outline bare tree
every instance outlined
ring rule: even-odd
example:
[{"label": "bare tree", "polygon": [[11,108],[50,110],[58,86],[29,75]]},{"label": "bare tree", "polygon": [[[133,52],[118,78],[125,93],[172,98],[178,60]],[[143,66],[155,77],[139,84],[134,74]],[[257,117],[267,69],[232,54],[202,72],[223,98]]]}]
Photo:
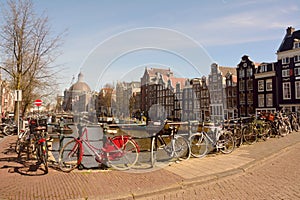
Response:
[{"label": "bare tree", "polygon": [[2,6],[2,16],[3,22],[0,31],[0,50],[2,54],[2,62],[0,66],[7,74],[11,82],[11,88],[14,90],[22,90],[22,102],[21,107],[23,114],[33,103],[34,99],[52,95],[53,88],[57,87],[56,76],[59,70],[56,66],[52,67],[50,66],[61,52],[59,50],[62,40],[63,33],[53,36],[50,28],[48,18],[44,13],[39,16],[33,11],[33,4],[31,0],[8,0],[6,6]]}]

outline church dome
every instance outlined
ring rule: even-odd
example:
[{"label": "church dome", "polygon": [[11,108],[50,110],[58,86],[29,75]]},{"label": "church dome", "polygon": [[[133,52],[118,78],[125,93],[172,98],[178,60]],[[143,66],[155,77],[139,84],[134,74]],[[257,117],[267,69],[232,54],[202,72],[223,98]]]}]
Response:
[{"label": "church dome", "polygon": [[78,76],[78,81],[71,86],[69,90],[69,91],[84,92],[90,92],[91,90],[87,83],[86,84],[83,80],[83,76],[81,72],[80,72]]}]

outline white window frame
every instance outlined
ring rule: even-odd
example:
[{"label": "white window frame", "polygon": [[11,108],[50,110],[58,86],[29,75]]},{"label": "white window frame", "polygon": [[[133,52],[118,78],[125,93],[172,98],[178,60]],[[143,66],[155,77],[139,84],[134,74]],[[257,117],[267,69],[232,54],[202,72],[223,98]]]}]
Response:
[{"label": "white window frame", "polygon": [[289,57],[285,57],[283,58],[282,59],[282,64],[289,64],[290,60],[290,58]]},{"label": "white window frame", "polygon": [[245,81],[244,80],[240,80],[239,83],[239,91],[245,91]]},{"label": "white window frame", "polygon": [[300,99],[300,81],[296,81],[295,84],[295,97],[296,99]]},{"label": "white window frame", "polygon": [[260,68],[260,72],[262,73],[267,71],[267,65],[265,64],[263,65],[261,65]]},{"label": "white window frame", "polygon": [[272,91],[272,79],[267,79],[266,82],[266,91]]},{"label": "white window frame", "polygon": [[239,72],[239,76],[240,78],[244,78],[245,77],[245,73],[244,69],[240,69]]},{"label": "white window frame", "polygon": [[294,55],[294,62],[300,62],[300,55],[296,55],[295,57]]},{"label": "white window frame", "polygon": [[282,77],[290,77],[290,69],[283,69],[282,72]]},{"label": "white window frame", "polygon": [[264,80],[258,80],[258,91],[260,92],[264,91]]},{"label": "white window frame", "polygon": [[253,71],[252,68],[247,68],[247,77],[251,77],[253,75]]},{"label": "white window frame", "polygon": [[284,100],[291,99],[291,83],[289,82],[284,82],[282,86],[283,92],[283,98]]},{"label": "white window frame", "polygon": [[300,67],[296,67],[295,69],[294,67],[294,76],[300,76]]},{"label": "white window frame", "polygon": [[247,80],[246,84],[247,82],[247,90],[253,90],[253,80],[251,79],[249,80]]},{"label": "white window frame", "polygon": [[273,94],[271,93],[267,94],[266,95],[266,106],[268,107],[272,107],[273,105]]},{"label": "white window frame", "polygon": [[264,94],[259,94],[258,97],[258,107],[264,107],[265,103]]},{"label": "white window frame", "polygon": [[294,49],[300,48],[300,42],[294,42],[294,47],[293,45]]}]

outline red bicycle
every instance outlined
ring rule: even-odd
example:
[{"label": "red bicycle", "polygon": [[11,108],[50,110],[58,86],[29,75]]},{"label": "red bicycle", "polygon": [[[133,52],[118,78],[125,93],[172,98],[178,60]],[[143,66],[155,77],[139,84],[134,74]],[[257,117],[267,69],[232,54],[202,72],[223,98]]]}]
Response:
[{"label": "red bicycle", "polygon": [[[81,136],[77,138],[73,138],[64,145],[61,150],[59,156],[58,164],[60,169],[65,172],[69,172],[71,171],[80,165],[84,154],[83,143],[90,150],[93,152],[96,161],[109,167],[119,170],[127,170],[134,166],[137,161],[140,150],[138,145],[135,140],[132,139],[131,136],[125,135],[111,137],[105,136],[103,143],[104,143],[103,147],[98,148],[90,144],[87,133],[88,129],[85,127]],[[107,131],[104,129],[104,133]]]}]

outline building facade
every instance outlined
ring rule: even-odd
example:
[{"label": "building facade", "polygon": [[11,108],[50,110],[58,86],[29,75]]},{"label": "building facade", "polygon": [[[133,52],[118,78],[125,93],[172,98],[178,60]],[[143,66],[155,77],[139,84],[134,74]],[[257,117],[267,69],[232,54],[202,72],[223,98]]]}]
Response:
[{"label": "building facade", "polygon": [[237,118],[238,117],[237,102],[237,78],[236,73],[227,72],[226,77],[225,75],[226,81],[226,90],[225,88],[226,93],[227,115],[227,119]]},{"label": "building facade", "polygon": [[227,114],[228,113],[227,109],[227,105],[226,88],[226,76],[227,72],[235,73],[235,69],[231,67],[227,67],[219,66],[218,64],[214,63],[211,66],[211,71],[209,75],[208,75],[210,99],[210,112],[211,116],[210,117],[212,121],[221,121],[228,117]]},{"label": "building facade", "polygon": [[245,55],[244,55],[241,60],[237,67],[237,78],[238,82],[237,87],[237,102],[238,116],[241,117],[247,117],[255,114],[254,93],[254,74],[256,67],[255,63],[249,59],[249,56]]},{"label": "building facade", "polygon": [[259,113],[270,112],[274,113],[278,108],[277,89],[277,78],[276,73],[277,63],[261,63],[256,69],[254,74],[255,78],[254,83],[254,100],[255,114],[258,115]]},{"label": "building facade", "polygon": [[89,109],[90,98],[92,97],[91,90],[87,83],[84,82],[83,74],[80,72],[78,75],[78,79],[76,83],[73,84],[70,88],[65,90],[64,93],[64,98],[62,107],[64,111],[68,112],[77,113],[87,112],[91,109]]},{"label": "building facade", "polygon": [[140,110],[140,94],[141,86],[140,82],[129,82],[131,83],[123,82],[118,82],[116,85],[116,105],[115,112],[117,117],[121,118],[132,117],[132,115]]},{"label": "building facade", "polygon": [[173,73],[170,69],[146,68],[145,67],[145,71],[141,79],[141,112],[153,120],[171,119],[175,119],[179,114],[178,110],[181,106],[180,98],[182,97],[180,92],[185,84],[186,78],[178,78],[174,77]]},{"label": "building facade", "polygon": [[279,108],[284,110],[296,112],[300,111],[300,30],[296,31],[294,27],[288,27],[284,38],[277,52],[277,71],[276,69],[278,80],[278,104]]}]

